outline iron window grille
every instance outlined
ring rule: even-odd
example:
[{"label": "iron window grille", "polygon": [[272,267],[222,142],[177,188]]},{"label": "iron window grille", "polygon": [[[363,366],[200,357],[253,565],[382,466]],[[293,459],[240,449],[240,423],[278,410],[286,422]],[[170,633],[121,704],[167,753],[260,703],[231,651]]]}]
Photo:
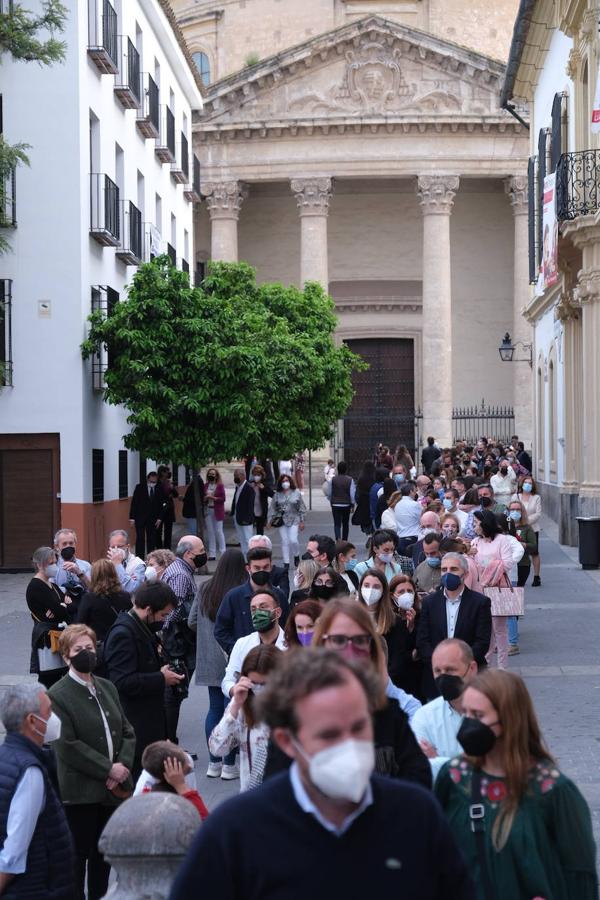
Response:
[{"label": "iron window grille", "polygon": [[187,200],[191,202],[201,202],[200,181],[200,162],[194,153],[192,160],[192,183],[187,186],[184,190],[184,195]]},{"label": "iron window grille", "polygon": [[118,450],[118,493],[119,499],[125,499],[129,497],[128,474],[128,454],[127,450]]},{"label": "iron window grille", "polygon": [[0,279],[0,388],[13,385],[12,337],[12,323],[11,319],[12,311],[12,279]]},{"label": "iron window grille", "polygon": [[176,249],[169,243],[167,243],[167,254],[173,266],[176,266],[176,260],[177,262],[176,253]]},{"label": "iron window grille", "polygon": [[104,502],[104,449],[92,449],[92,502]]},{"label": "iron window grille", "polygon": [[138,129],[143,136],[147,138],[159,138],[160,134],[159,91],[156,83],[149,73],[142,73],[141,78],[141,94],[140,103],[137,115],[136,124]]},{"label": "iron window grille", "polygon": [[104,246],[118,246],[120,241],[120,227],[119,188],[109,176],[103,173],[91,173],[90,178],[90,210],[91,214],[90,231],[92,237]]},{"label": "iron window grille", "polygon": [[109,0],[88,0],[88,53],[102,74],[117,74],[119,68],[117,32],[117,14]]},{"label": "iron window grille", "polygon": [[131,39],[125,36],[119,36],[119,71],[115,78],[115,93],[124,108],[131,109],[138,109],[141,104],[141,79],[139,54]]},{"label": "iron window grille", "polygon": [[600,190],[599,186],[600,172],[600,150],[586,150],[577,152],[562,154],[558,163],[557,172],[557,217],[559,221],[571,220],[578,217],[596,213],[600,208]]},{"label": "iron window grille", "polygon": [[0,181],[0,227],[5,228],[15,228],[17,224],[16,215],[16,170],[13,168],[7,175],[3,181]]},{"label": "iron window grille", "polygon": [[[106,286],[96,285],[91,288],[91,307],[92,311],[100,311],[104,317],[110,316],[116,304],[119,300],[119,293],[110,287]],[[94,390],[102,391],[105,387],[105,374],[112,361],[112,356],[104,345],[99,351],[92,356],[92,381]]]},{"label": "iron window grille", "polygon": [[143,242],[142,219],[140,210],[130,201],[124,200],[121,204],[122,225],[121,232],[122,236],[120,245],[116,252],[116,256],[128,265],[139,265],[143,260]]}]

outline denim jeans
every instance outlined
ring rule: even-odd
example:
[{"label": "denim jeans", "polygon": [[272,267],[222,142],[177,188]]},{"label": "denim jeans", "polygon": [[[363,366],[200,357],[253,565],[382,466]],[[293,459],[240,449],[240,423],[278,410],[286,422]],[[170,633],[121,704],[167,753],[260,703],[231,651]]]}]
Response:
[{"label": "denim jeans", "polygon": [[[205,723],[205,731],[207,743],[211,733],[215,726],[219,723],[223,716],[227,705],[227,701],[222,691],[220,686],[208,686],[209,702],[209,709],[206,716]],[[209,754],[211,763],[218,763],[222,761],[225,765],[233,765],[235,762],[235,750],[222,759]]]},{"label": "denim jeans", "polygon": [[518,633],[518,616],[509,616],[508,619],[508,635],[509,645],[512,646],[518,645],[519,636]]}]

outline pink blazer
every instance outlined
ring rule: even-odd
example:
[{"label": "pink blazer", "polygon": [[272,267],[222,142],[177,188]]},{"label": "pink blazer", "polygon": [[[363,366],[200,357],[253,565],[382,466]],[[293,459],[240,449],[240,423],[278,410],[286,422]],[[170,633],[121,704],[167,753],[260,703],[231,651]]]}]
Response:
[{"label": "pink blazer", "polygon": [[[222,483],[217,483],[213,496],[214,504],[214,513],[216,521],[224,521],[225,515],[225,501],[226,497],[225,488]],[[208,510],[208,484],[204,483],[204,489],[205,509]]]}]

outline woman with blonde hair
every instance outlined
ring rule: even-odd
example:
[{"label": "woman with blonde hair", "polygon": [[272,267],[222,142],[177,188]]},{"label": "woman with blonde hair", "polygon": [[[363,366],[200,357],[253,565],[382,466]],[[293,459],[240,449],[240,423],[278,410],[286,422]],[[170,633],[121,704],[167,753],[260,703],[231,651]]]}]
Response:
[{"label": "woman with blonde hair", "polygon": [[598,893],[594,842],[589,808],[576,786],[560,772],[543,741],[530,696],[522,679],[513,672],[487,669],[468,683],[461,700],[465,717],[456,735],[466,754],[449,761],[440,772],[435,785],[435,792],[449,820],[453,834],[464,856],[476,886],[478,900],[486,900],[490,897],[530,900],[537,898],[554,900],[596,900]]},{"label": "woman with blonde hair", "polygon": [[408,723],[408,718],[396,700],[385,696],[389,680],[386,657],[381,636],[377,632],[374,621],[363,604],[348,600],[331,600],[324,608],[314,627],[312,646],[332,649],[362,665],[371,666],[380,676],[381,690],[373,720],[377,772],[419,782],[427,787],[431,787],[431,771]]},{"label": "woman with blonde hair", "polygon": [[170,550],[163,548],[158,548],[147,554],[146,561],[145,579],[148,581],[154,581],[161,580],[163,574],[166,569],[176,558],[174,553]]}]

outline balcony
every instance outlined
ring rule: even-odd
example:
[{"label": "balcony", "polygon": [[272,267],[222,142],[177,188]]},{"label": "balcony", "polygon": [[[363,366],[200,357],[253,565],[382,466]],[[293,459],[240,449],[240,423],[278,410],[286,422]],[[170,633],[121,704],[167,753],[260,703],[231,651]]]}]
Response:
[{"label": "balcony", "polygon": [[167,243],[167,254],[173,266],[176,267],[177,258],[176,257],[176,250],[171,244]]},{"label": "balcony", "polygon": [[12,279],[0,279],[0,388],[13,385],[12,340],[11,320],[12,306]]},{"label": "balcony", "polygon": [[189,180],[189,158],[188,141],[182,131],[179,146],[179,158],[171,166],[171,177],[175,183],[186,185]]},{"label": "balcony", "polygon": [[160,134],[159,99],[159,90],[157,85],[149,73],[142,73],[141,80],[141,100],[137,115],[136,124],[139,132],[146,138],[154,139],[159,138]]},{"label": "balcony", "polygon": [[16,215],[16,176],[15,169],[12,169],[4,181],[0,181],[0,228],[15,228],[17,224]]},{"label": "balcony", "polygon": [[138,51],[130,39],[125,36],[119,36],[119,71],[115,78],[114,92],[124,109],[138,109],[141,104],[141,88],[140,59]]},{"label": "balcony", "polygon": [[181,258],[180,265],[181,271],[187,273],[189,276],[189,271],[190,271],[188,262],[185,258]]},{"label": "balcony", "polygon": [[90,233],[93,238],[103,246],[119,247],[120,241],[120,226],[119,187],[104,173],[93,173],[90,177],[90,192],[91,210]]},{"label": "balcony", "polygon": [[562,154],[556,168],[556,203],[557,219],[562,222],[597,213],[600,209],[600,150],[587,150]]},{"label": "balcony", "polygon": [[88,54],[102,74],[117,74],[119,69],[118,62],[117,33],[117,15],[115,10],[108,0],[88,0]]},{"label": "balcony", "polygon": [[120,259],[127,265],[140,265],[143,259],[142,219],[140,210],[130,201],[122,200],[121,205],[122,226],[121,231],[122,237],[120,245],[116,252],[116,256]]},{"label": "balcony", "polygon": [[201,202],[200,183],[200,165],[199,161],[195,155],[193,155],[193,168],[192,183],[187,185],[184,191],[184,195],[187,200],[191,202]]},{"label": "balcony", "polygon": [[175,152],[175,121],[173,112],[168,107],[164,107],[161,123],[160,135],[156,142],[155,149],[155,153],[159,160],[164,163],[174,163],[176,159]]},{"label": "balcony", "polygon": [[162,238],[160,233],[153,223],[147,222],[143,223],[144,233],[144,261],[150,261],[161,254]]}]

